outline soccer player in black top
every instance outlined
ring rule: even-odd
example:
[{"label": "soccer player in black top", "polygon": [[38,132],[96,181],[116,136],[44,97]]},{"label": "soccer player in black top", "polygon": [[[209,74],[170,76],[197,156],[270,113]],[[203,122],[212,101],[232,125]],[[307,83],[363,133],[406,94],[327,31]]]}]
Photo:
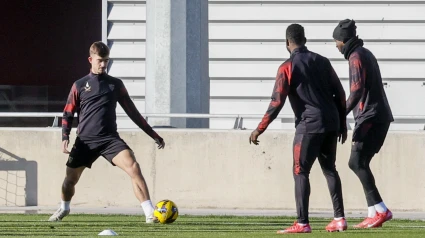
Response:
[{"label": "soccer player in black top", "polygon": [[303,26],[296,24],[291,24],[286,31],[286,42],[287,48],[290,53],[290,58],[281,65],[278,70],[272,96],[272,100],[266,113],[256,129],[252,132],[249,141],[257,145],[259,141],[257,140],[258,136],[264,132],[268,126],[277,116],[284,105],[287,95],[296,118],[295,123],[296,131],[293,146],[293,174],[295,182],[295,192],[296,206],[298,218],[294,225],[284,230],[277,231],[280,233],[310,233],[308,211],[310,190],[309,174],[313,164],[317,157],[326,178],[334,209],[334,218],[325,229],[330,232],[347,230],[347,224],[345,219],[343,201],[341,181],[335,165],[338,138],[343,144],[347,137],[345,98],[345,93],[338,77],[327,58],[310,51],[305,46],[306,40]]},{"label": "soccer player in black top", "polygon": [[368,216],[363,222],[353,227],[360,228],[365,228],[380,227],[386,221],[392,219],[392,213],[385,205],[376,187],[374,178],[369,165],[374,155],[380,151],[386,137],[391,122],[394,121],[390,107],[384,90],[380,71],[378,63],[374,55],[367,49],[363,47],[363,41],[356,36],[356,28],[355,21],[347,19],[339,22],[333,33],[337,48],[349,62],[349,74],[350,94],[346,103],[347,115],[353,110],[355,122],[355,127],[353,133],[351,154],[349,162],[349,166],[358,177],[362,184],[366,198],[368,207]]},{"label": "soccer player in black top", "polygon": [[[122,81],[107,74],[106,70],[109,60],[109,48],[103,42],[96,42],[91,45],[88,58],[91,65],[90,73],[73,83],[63,114],[62,129],[63,153],[69,154],[66,171],[66,175],[62,186],[61,207],[50,217],[49,221],[59,221],[70,213],[70,203],[75,191],[75,186],[85,168],[91,168],[92,163],[101,155],[114,166],[117,166],[123,170],[131,177],[135,194],[143,209],[146,217],[146,223],[152,223],[156,221],[153,216],[154,207],[150,199],[149,191],[133,152],[130,148],[120,137],[117,131],[116,116],[117,101],[132,120],[136,124],[158,144],[158,148],[162,149],[165,145],[164,141],[149,125],[138,111],[130,97]],[[68,150],[69,136],[72,126],[73,118],[76,111],[78,115],[77,137],[70,153]]]}]

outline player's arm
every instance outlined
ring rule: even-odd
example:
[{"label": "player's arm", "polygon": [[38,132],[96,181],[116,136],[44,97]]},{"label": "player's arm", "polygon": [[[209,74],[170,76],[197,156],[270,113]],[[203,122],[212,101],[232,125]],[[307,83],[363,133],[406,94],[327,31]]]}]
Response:
[{"label": "player's arm", "polygon": [[69,140],[69,135],[72,127],[72,123],[74,118],[74,115],[76,111],[79,106],[80,101],[79,98],[78,89],[76,88],[76,84],[74,83],[69,93],[65,107],[63,112],[62,125],[62,141],[67,140]]},{"label": "player's arm", "polygon": [[351,56],[349,60],[350,86],[350,94],[348,100],[347,98],[346,107],[346,114],[348,115],[354,108],[359,102],[362,96],[365,89],[365,83],[366,71],[364,67],[362,65],[359,55],[356,54],[356,55]]},{"label": "player's arm", "polygon": [[335,71],[329,61],[330,73],[330,77],[331,85],[334,96],[334,101],[338,110],[339,114],[340,122],[340,133],[342,136],[342,143],[344,143],[346,139],[347,128],[346,113],[346,95],[340,80]]},{"label": "player's arm", "polygon": [[79,106],[80,102],[78,90],[75,83],[72,86],[68,96],[66,104],[63,112],[62,123],[62,130],[63,152],[66,153],[70,153],[67,149],[69,141],[69,135],[72,128],[73,118],[74,120],[74,114]]},{"label": "player's arm", "polygon": [[264,116],[258,126],[256,130],[261,134],[262,134],[278,115],[283,107],[286,99],[289,92],[289,83],[290,79],[291,63],[284,63],[279,67],[274,87],[271,98],[271,101],[267,110]]},{"label": "player's arm", "polygon": [[137,109],[130,97],[123,83],[121,81],[120,83],[119,99],[118,101],[126,113],[134,123],[153,139],[156,141],[160,148],[163,148],[164,144],[163,138],[160,137],[152,128],[143,117]]}]

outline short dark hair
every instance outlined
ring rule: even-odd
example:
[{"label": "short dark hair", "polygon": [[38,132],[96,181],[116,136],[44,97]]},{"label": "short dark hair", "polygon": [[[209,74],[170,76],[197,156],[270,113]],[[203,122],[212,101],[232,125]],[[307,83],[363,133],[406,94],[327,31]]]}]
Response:
[{"label": "short dark hair", "polygon": [[91,46],[89,52],[90,55],[94,55],[96,54],[103,58],[109,56],[110,51],[108,46],[102,42],[100,41],[96,41],[98,42],[94,42]]},{"label": "short dark hair", "polygon": [[306,39],[305,36],[304,27],[298,24],[292,24],[290,25],[289,25],[286,31],[286,39],[289,41],[298,45],[302,45],[305,44]]}]

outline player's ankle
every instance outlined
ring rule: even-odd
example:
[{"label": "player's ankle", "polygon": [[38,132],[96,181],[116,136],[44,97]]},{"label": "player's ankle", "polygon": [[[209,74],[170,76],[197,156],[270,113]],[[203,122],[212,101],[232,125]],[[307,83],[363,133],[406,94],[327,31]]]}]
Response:
[{"label": "player's ankle", "polygon": [[151,200],[147,200],[143,202],[142,201],[141,205],[146,217],[153,216],[154,208],[152,203]]},{"label": "player's ankle", "polygon": [[70,201],[61,201],[61,206],[59,207],[63,210],[70,210]]},{"label": "player's ankle", "polygon": [[374,205],[375,208],[378,213],[385,213],[388,209],[385,204],[384,202],[380,202],[380,203]]}]

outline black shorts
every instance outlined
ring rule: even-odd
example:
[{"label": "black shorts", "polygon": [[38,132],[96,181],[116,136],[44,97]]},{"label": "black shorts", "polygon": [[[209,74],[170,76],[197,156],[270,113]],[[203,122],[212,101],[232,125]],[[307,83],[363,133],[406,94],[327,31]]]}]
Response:
[{"label": "black shorts", "polygon": [[368,153],[374,154],[379,152],[386,138],[389,129],[390,123],[381,123],[363,122],[363,123],[355,127],[353,132],[352,147],[352,151],[362,151]]},{"label": "black shorts", "polygon": [[84,166],[91,169],[91,165],[96,161],[99,156],[103,156],[107,160],[114,166],[116,165],[111,161],[117,154],[126,149],[131,149],[119,136],[115,136],[110,138],[101,140],[102,141],[83,140],[77,137],[68,158],[66,165],[71,168],[76,168]]}]

